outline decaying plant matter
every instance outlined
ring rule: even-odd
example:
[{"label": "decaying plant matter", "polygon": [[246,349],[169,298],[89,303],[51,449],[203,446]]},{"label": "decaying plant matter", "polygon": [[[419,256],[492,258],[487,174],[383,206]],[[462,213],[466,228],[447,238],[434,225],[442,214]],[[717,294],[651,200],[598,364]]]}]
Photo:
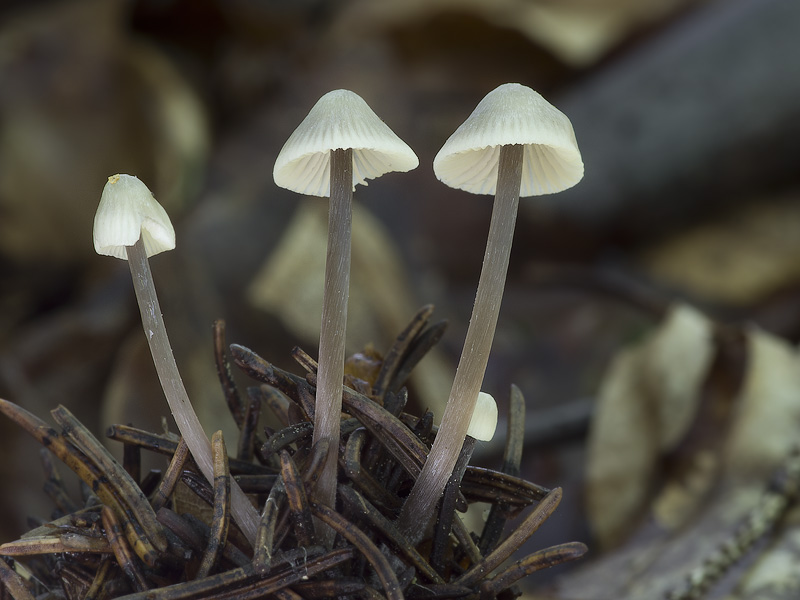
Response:
[{"label": "decaying plant matter", "polygon": [[[326,440],[312,445],[316,363],[299,349],[293,353],[306,372],[304,377],[281,370],[242,346],[230,346],[234,362],[259,383],[242,396],[234,385],[226,357],[223,323],[215,324],[215,355],[224,394],[241,434],[235,457],[229,457],[221,433],[213,435],[214,483],[207,483],[178,435],[145,432],[129,426],[111,426],[107,436],[125,444],[122,466],[63,406],[51,411],[60,432],[13,403],[0,400],[0,410],[40,441],[47,480],[45,490],[57,506],[51,522],[40,522],[20,540],[0,545],[0,597],[26,600],[38,597],[80,599],[123,597],[168,600],[187,598],[258,598],[270,596],[283,599],[343,597],[376,598],[514,598],[516,582],[532,572],[582,556],[586,549],[582,543],[568,543],[541,550],[506,567],[504,563],[559,505],[561,489],[550,490],[519,478],[525,401],[514,387],[502,470],[467,466],[462,481],[448,484],[440,506],[439,525],[424,534],[422,543],[411,545],[394,522],[436,436],[431,412],[417,417],[404,411],[408,394],[403,385],[412,368],[442,336],[444,323],[428,324],[433,308],[425,306],[389,349],[375,378],[346,374],[339,448],[338,502],[335,510],[314,502],[312,493],[328,450]],[[254,549],[230,517],[230,481],[234,480],[263,511]],[[52,463],[52,454],[69,466],[85,484],[82,505],[69,498]],[[457,513],[475,501],[488,502],[492,507],[483,531],[470,533]],[[140,453],[142,449],[170,456],[167,470],[140,476]],[[270,409],[283,427],[260,439],[254,427],[262,408]],[[182,512],[175,491],[179,481],[209,510]],[[311,519],[322,521],[337,533],[331,549],[319,544]],[[530,507],[531,511],[504,535],[507,523]]]}]

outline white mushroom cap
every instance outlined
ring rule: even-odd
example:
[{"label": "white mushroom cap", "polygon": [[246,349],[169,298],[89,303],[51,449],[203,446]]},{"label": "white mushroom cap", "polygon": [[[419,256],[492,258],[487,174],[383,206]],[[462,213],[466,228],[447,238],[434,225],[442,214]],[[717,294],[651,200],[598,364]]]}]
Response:
[{"label": "white mushroom cap", "polygon": [[361,97],[349,90],[334,90],[322,96],[286,142],[277,157],[273,172],[275,183],[279,186],[305,195],[330,196],[330,151],[337,149],[353,149],[353,184],[367,184],[366,179],[371,179],[393,171],[405,172],[416,168],[419,163],[417,156],[371,109]]},{"label": "white mushroom cap", "polygon": [[523,169],[520,196],[524,197],[558,192],[573,186],[583,177],[584,167],[571,123],[567,117],[532,89],[517,83],[508,83],[500,86],[485,96],[465,122],[451,135],[434,159],[433,166],[436,176],[448,186],[478,194],[495,194],[500,147],[504,145],[524,145]]},{"label": "white mushroom cap", "polygon": [[466,434],[478,440],[487,442],[492,439],[496,429],[498,418],[498,411],[496,403],[494,399],[490,394],[483,392],[479,392],[474,411]]},{"label": "white mushroom cap", "polygon": [[156,201],[151,191],[135,176],[118,174],[110,177],[104,188],[94,221],[93,237],[95,250],[99,254],[111,256],[127,260],[127,247],[135,244],[142,237],[147,257],[175,248],[175,232],[168,215],[161,205]]}]

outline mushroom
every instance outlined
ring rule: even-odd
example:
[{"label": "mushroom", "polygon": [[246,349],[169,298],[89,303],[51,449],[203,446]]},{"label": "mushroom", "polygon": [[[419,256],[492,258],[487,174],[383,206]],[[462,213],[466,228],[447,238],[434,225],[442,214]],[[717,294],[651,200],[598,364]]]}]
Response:
[{"label": "mushroom", "polygon": [[[94,221],[93,237],[96,252],[128,261],[144,329],[159,378],[174,419],[196,462],[207,479],[213,486],[214,480],[211,446],[192,407],[176,364],[163,319],[148,261],[149,257],[175,247],[175,233],[167,213],[144,184],[134,176],[120,174],[110,176],[104,188]],[[260,516],[236,482],[231,480],[231,509],[232,517],[250,542],[254,544]]]},{"label": "mushroom", "polygon": [[482,383],[497,322],[510,255],[519,197],[559,192],[576,184],[583,177],[583,164],[570,120],[533,90],[520,84],[511,83],[499,86],[484,98],[465,122],[451,135],[434,159],[434,172],[441,181],[452,187],[479,194],[496,194],[485,254],[473,310],[456,374],[440,426],[429,456],[401,511],[398,522],[405,534],[412,536],[419,528],[419,515],[429,515],[441,494],[459,455]]},{"label": "mushroom", "polygon": [[345,350],[345,335],[349,286],[352,195],[356,184],[367,184],[367,180],[391,171],[408,171],[418,166],[418,159],[412,150],[380,120],[361,97],[349,90],[334,90],[322,96],[283,146],[274,165],[274,180],[278,186],[303,194],[315,196],[329,196],[328,239],[319,350],[316,400],[313,436],[313,444],[323,439],[329,440],[331,450],[315,491],[316,500],[330,507],[334,506],[337,477],[337,451],[339,441]]}]

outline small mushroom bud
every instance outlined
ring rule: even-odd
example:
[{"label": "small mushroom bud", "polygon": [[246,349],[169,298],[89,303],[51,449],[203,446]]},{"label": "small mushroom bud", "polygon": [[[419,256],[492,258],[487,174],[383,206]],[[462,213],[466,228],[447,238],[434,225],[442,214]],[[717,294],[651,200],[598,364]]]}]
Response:
[{"label": "small mushroom bud", "polygon": [[498,416],[498,411],[496,403],[493,397],[489,394],[484,392],[480,392],[468,427],[466,435],[480,441],[489,442],[493,437],[497,426]]},{"label": "small mushroom bud", "polygon": [[489,393],[479,392],[475,406],[461,450],[449,479],[459,484],[469,463],[477,441],[489,442],[493,437],[497,426],[498,416],[498,409],[494,399]]},{"label": "small mushroom bud", "polygon": [[[143,325],[160,382],[177,425],[201,471],[213,486],[214,478],[211,446],[193,409],[176,364],[163,319],[147,257],[175,247],[175,233],[167,213],[157,202],[150,191],[138,178],[128,175],[115,175],[110,177],[103,191],[94,222],[94,243],[97,253],[128,260]],[[231,480],[231,515],[250,542],[255,542],[259,516],[237,483]]]},{"label": "small mushroom bud", "polygon": [[[447,546],[441,542],[449,538],[456,507],[456,493],[459,489],[463,476],[470,461],[477,441],[490,441],[496,429],[498,413],[496,403],[491,395],[480,391],[468,430],[454,467],[445,486],[438,517],[434,526],[433,544],[431,552],[431,563],[438,570],[443,568]],[[409,541],[413,543],[418,543],[420,538],[424,535],[425,527],[424,519],[419,519],[417,527],[413,536]]]},{"label": "small mushroom bud", "polygon": [[329,196],[328,240],[319,351],[316,402],[314,420],[313,444],[324,439],[329,441],[331,450],[315,490],[316,500],[330,507],[334,506],[337,477],[337,451],[339,440],[345,352],[345,336],[349,290],[352,196],[356,184],[367,184],[366,180],[391,171],[408,171],[419,165],[415,153],[383,123],[360,96],[348,90],[336,90],[323,95],[288,139],[278,156],[274,168],[274,180],[277,185],[305,195]]},{"label": "small mushroom bud", "polygon": [[419,515],[429,515],[439,498],[459,455],[482,383],[497,323],[511,250],[519,197],[559,192],[576,184],[583,177],[583,164],[572,127],[568,118],[533,90],[520,84],[511,83],[499,86],[484,98],[469,117],[450,137],[434,159],[434,172],[446,185],[474,193],[495,195],[489,234],[473,310],[454,381],[440,426],[429,456],[402,509],[398,521],[401,530],[410,537],[419,529]]}]

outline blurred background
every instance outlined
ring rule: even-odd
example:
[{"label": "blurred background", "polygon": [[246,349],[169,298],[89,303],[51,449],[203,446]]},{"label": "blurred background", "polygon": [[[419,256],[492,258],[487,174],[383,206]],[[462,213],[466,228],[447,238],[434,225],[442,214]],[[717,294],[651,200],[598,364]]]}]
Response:
[{"label": "blurred background", "polygon": [[[144,342],[126,263],[93,253],[91,221],[108,175],[120,172],[138,175],[153,191],[177,226],[177,249],[151,261],[177,360],[201,419],[209,427],[231,428],[213,366],[211,323],[219,317],[228,323],[228,341],[244,344],[278,365],[296,371],[289,354],[295,344],[315,355],[324,265],[326,201],[299,197],[273,185],[271,170],[282,144],[321,95],[336,87],[354,90],[418,153],[421,167],[407,174],[390,174],[357,189],[348,351],[357,352],[370,342],[383,351],[420,306],[431,302],[451,326],[437,350],[421,364],[412,382],[412,402],[441,414],[469,318],[491,213],[491,199],[451,190],[436,180],[430,164],[441,145],[487,92],[507,81],[532,86],[571,118],[586,166],[584,181],[559,195],[523,199],[504,303],[484,388],[498,399],[503,415],[511,382],[520,386],[528,402],[529,433],[524,476],[544,485],[565,487],[563,507],[531,542],[533,548],[574,539],[592,543],[583,508],[586,432],[602,376],[617,350],[651,330],[676,298],[686,299],[720,322],[751,322],[793,343],[800,337],[800,5],[790,0],[238,0],[22,1],[0,1],[0,395],[44,417],[56,404],[65,404],[96,433],[115,421],[158,430],[166,410]],[[11,540],[25,529],[25,514],[47,515],[36,444],[1,420],[0,540]],[[479,449],[479,462],[496,467],[503,447],[501,440]]]}]

